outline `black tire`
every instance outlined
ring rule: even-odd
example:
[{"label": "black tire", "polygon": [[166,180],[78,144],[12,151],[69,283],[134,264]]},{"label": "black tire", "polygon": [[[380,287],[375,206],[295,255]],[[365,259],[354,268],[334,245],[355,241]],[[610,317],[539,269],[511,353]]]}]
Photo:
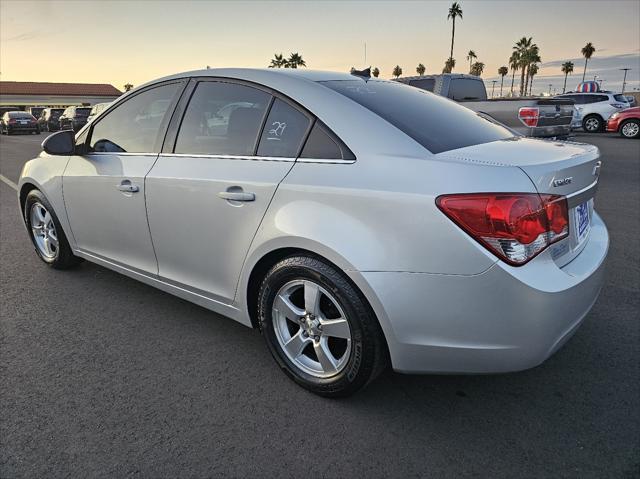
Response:
[{"label": "black tire", "polygon": [[[630,139],[636,139],[640,138],[640,121],[635,119],[631,119],[623,122],[620,126],[619,130],[622,137]],[[626,131],[628,127],[636,125],[635,134],[627,134]],[[624,127],[627,126],[627,128]]]},{"label": "black tire", "polygon": [[[73,254],[65,234],[52,206],[44,195],[38,189],[33,189],[28,193],[23,206],[23,216],[32,243],[38,256],[44,263],[53,268],[62,270],[74,267],[81,263],[82,259]],[[58,240],[58,246],[56,254],[53,258],[46,257],[40,250],[35,240],[31,222],[31,208],[36,202],[45,207],[50,214],[52,218]]]},{"label": "black tire", "polygon": [[[351,395],[376,378],[385,368],[388,363],[388,354],[382,331],[373,311],[363,296],[343,273],[330,264],[316,257],[300,255],[288,257],[280,261],[270,269],[263,279],[258,296],[258,315],[262,334],[273,357],[286,374],[299,385],[316,394],[326,397],[343,397]],[[351,334],[351,348],[349,357],[343,368],[336,374],[330,377],[322,378],[309,374],[294,364],[283,351],[276,336],[272,314],[272,308],[276,295],[284,285],[296,280],[310,280],[323,288],[334,296],[347,319]]]},{"label": "black tire", "polygon": [[604,128],[604,120],[600,116],[595,114],[591,114],[586,116],[583,120],[582,125],[583,130],[588,133],[593,133],[602,132]]}]

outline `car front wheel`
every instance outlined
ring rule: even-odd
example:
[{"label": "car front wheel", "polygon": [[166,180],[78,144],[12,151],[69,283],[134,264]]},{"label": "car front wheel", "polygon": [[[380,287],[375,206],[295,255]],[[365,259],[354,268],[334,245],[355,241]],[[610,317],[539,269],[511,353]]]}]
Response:
[{"label": "car front wheel", "polygon": [[623,137],[633,139],[640,138],[640,120],[628,120],[622,124],[620,129],[620,133]]},{"label": "car front wheel", "polygon": [[298,384],[317,394],[328,397],[348,396],[375,379],[387,364],[387,352],[382,332],[373,311],[361,294],[342,272],[323,260],[309,256],[294,256],[283,259],[270,269],[262,282],[258,297],[258,312],[261,330],[271,353],[284,372]]}]

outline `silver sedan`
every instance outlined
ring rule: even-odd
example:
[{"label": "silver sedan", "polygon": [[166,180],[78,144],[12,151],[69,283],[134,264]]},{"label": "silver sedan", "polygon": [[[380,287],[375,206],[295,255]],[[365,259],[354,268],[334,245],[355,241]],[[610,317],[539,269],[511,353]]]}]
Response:
[{"label": "silver sedan", "polygon": [[45,139],[43,154],[24,165],[19,184],[19,200],[25,224],[38,256],[52,268],[67,269],[86,259],[139,280],[260,330],[276,362],[295,382],[320,395],[345,396],[363,387],[388,366],[406,373],[482,373],[516,371],[541,364],[573,334],[592,307],[600,291],[609,240],[606,228],[593,206],[601,164],[597,148],[584,144],[526,139],[452,101],[406,85],[352,74],[293,70],[213,69],[179,74],[148,83],[122,96],[79,132],[62,131]]}]

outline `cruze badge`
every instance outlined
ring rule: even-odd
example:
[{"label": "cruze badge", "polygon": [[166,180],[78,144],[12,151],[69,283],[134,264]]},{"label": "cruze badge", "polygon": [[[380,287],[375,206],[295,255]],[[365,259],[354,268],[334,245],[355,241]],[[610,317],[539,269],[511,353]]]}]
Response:
[{"label": "cruze badge", "polygon": [[553,186],[556,187],[567,185],[571,183],[572,181],[572,177],[568,177],[566,178],[555,180],[553,182]]}]

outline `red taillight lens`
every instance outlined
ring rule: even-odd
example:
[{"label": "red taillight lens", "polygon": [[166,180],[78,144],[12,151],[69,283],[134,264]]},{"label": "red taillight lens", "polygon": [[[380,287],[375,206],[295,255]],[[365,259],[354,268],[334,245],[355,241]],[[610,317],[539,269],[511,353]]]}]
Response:
[{"label": "red taillight lens", "polygon": [[538,123],[539,117],[539,109],[537,108],[523,107],[519,109],[518,118],[527,126],[532,127],[536,127]]},{"label": "red taillight lens", "polygon": [[10,124],[14,124],[16,123],[16,119],[9,119],[8,123]]},{"label": "red taillight lens", "polygon": [[444,195],[437,198],[436,204],[446,215],[465,231],[499,257],[511,265],[523,265],[551,244],[568,236],[569,230],[568,208],[566,198],[556,195],[481,193],[475,194]]}]

